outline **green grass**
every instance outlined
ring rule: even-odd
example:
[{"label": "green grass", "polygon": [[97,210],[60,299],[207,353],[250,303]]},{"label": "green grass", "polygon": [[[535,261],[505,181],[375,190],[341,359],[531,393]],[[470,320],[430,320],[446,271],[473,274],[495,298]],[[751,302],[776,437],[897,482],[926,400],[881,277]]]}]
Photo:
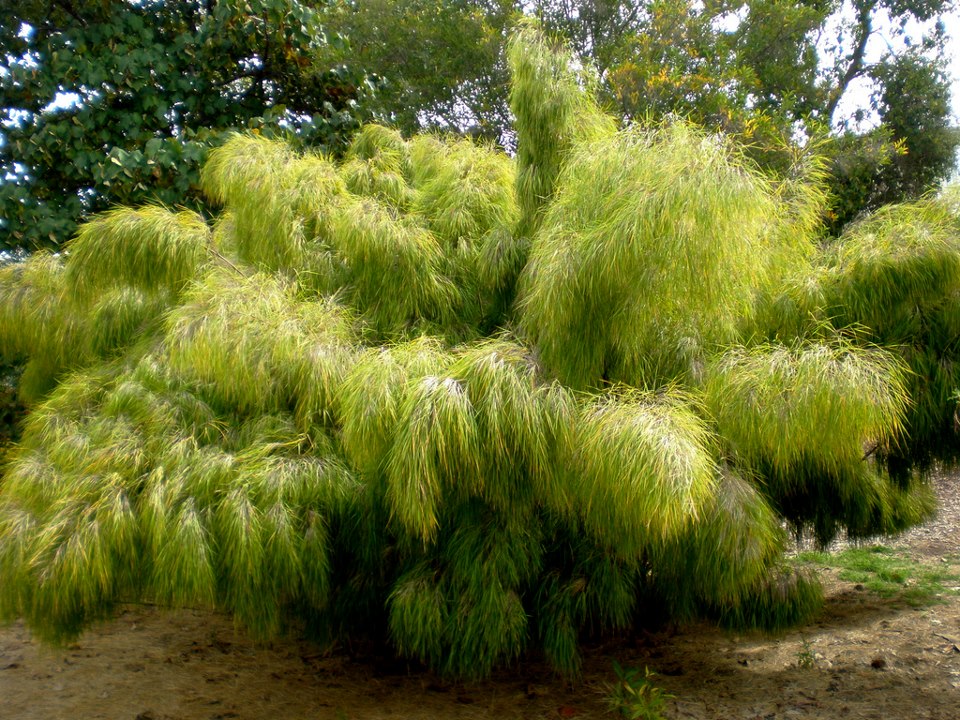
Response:
[{"label": "green grass", "polygon": [[867,590],[881,597],[901,601],[913,607],[920,607],[942,602],[946,596],[960,596],[960,558],[946,558],[937,564],[914,560],[886,546],[873,546],[861,548],[853,548],[837,553],[807,552],[799,554],[795,560],[797,564],[824,566],[839,569],[839,580],[860,584]]}]

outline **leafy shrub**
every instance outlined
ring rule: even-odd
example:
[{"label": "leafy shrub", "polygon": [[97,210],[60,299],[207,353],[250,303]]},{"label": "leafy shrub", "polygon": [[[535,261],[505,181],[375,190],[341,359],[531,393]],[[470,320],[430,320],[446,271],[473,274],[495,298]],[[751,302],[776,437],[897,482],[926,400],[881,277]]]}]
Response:
[{"label": "leafy shrub", "polygon": [[819,588],[810,576],[783,568],[784,518],[827,539],[843,527],[860,534],[894,531],[922,519],[929,506],[922,484],[892,480],[864,455],[864,447],[893,448],[907,417],[908,379],[896,355],[792,318],[793,334],[775,333],[796,278],[811,274],[816,253],[807,212],[823,195],[802,181],[775,185],[759,175],[724,140],[679,124],[649,132],[619,131],[600,113],[568,57],[528,26],[511,43],[518,158],[466,140],[430,136],[407,139],[376,125],[361,130],[342,164],[256,137],[238,136],[211,154],[201,184],[222,212],[215,222],[157,207],[115,211],[86,224],[63,256],[41,255],[0,271],[0,346],[26,364],[20,391],[32,407],[0,490],[0,616],[23,617],[41,638],[69,639],[124,599],[222,607],[262,638],[304,625],[328,634],[387,638],[397,652],[450,674],[476,676],[539,647],[558,671],[576,674],[582,637],[627,629],[660,608],[679,620],[705,613],[732,622],[778,627],[801,619],[818,606]]}]

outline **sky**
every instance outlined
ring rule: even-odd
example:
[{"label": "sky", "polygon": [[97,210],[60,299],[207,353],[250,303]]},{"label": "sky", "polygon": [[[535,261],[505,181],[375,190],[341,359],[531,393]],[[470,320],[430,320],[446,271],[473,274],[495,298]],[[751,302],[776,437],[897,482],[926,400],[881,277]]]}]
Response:
[{"label": "sky", "polygon": [[[944,16],[944,22],[949,38],[946,48],[947,56],[947,70],[952,80],[951,93],[954,125],[960,124],[960,4],[954,10]],[[888,32],[892,25],[888,18],[879,18],[875,26],[877,31],[868,44],[866,58],[867,64],[879,61],[884,53],[891,49],[902,51],[904,44],[892,42],[892,33]],[[842,116],[852,108],[865,106],[869,98],[869,84],[863,79],[853,81],[837,112]],[[918,23],[912,23],[907,27],[913,39],[919,40],[925,28]],[[872,124],[868,118],[866,125]]]}]

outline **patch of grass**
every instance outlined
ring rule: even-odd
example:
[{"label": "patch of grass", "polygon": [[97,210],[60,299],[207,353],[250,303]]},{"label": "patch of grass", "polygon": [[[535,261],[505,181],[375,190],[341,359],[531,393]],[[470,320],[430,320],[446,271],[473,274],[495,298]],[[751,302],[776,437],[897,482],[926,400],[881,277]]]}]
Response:
[{"label": "patch of grass", "polygon": [[960,594],[960,565],[948,560],[936,564],[917,561],[884,546],[853,548],[836,553],[810,552],[801,553],[794,559],[798,565],[817,565],[840,569],[839,579],[863,585],[865,589],[885,598],[894,598],[914,607],[930,605],[942,601],[943,596]]}]

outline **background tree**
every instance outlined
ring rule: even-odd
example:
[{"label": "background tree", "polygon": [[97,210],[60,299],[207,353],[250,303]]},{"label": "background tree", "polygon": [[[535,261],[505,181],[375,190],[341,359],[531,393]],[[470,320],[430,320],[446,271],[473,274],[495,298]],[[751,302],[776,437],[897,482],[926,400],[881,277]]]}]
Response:
[{"label": "background tree", "polygon": [[831,155],[830,165],[836,199],[833,205],[830,226],[835,229],[842,228],[864,211],[875,210],[887,203],[919,198],[948,178],[955,167],[957,149],[960,145],[960,129],[950,125],[950,82],[941,62],[914,52],[908,52],[898,57],[890,57],[869,71],[879,80],[873,103],[880,121],[877,127],[865,133],[843,132],[827,150]]},{"label": "background tree", "polygon": [[[837,234],[854,217],[883,203],[914,198],[946,177],[955,160],[958,135],[950,130],[945,78],[940,63],[946,34],[934,22],[947,5],[939,0],[904,3],[861,0],[848,4],[779,0],[695,3],[679,0],[637,3],[608,0],[520,3],[503,0],[437,0],[311,3],[283,0],[168,3],[37,2],[26,0],[0,22],[0,42],[7,58],[2,78],[6,113],[18,120],[6,128],[0,163],[9,179],[0,189],[7,244],[44,245],[68,237],[81,213],[153,197],[172,204],[198,201],[196,169],[208,148],[222,140],[225,128],[255,126],[272,133],[280,128],[307,143],[337,149],[358,115],[349,103],[365,85],[357,67],[388,80],[372,110],[407,133],[432,127],[478,134],[512,147],[505,54],[506,30],[523,12],[539,15],[546,27],[569,38],[582,59],[598,68],[606,102],[622,120],[645,122],[673,113],[737,137],[759,163],[776,174],[790,172],[798,154],[797,137],[813,138],[816,151],[828,157],[833,196],[828,231]],[[903,46],[913,20],[927,23],[922,42],[870,64],[868,49],[882,30],[894,49]],[[843,99],[866,77],[876,82],[870,107],[847,109]],[[80,102],[69,109],[45,110],[63,92],[78,92]],[[874,115],[880,125],[865,132],[843,121]],[[20,36],[24,21],[35,29],[32,35]]]},{"label": "background tree", "polygon": [[789,2],[711,3],[701,7],[683,0],[658,0],[647,5],[647,11],[637,16],[631,28],[606,49],[608,61],[607,85],[622,115],[631,121],[646,122],[672,114],[737,138],[765,168],[784,173],[792,161],[795,124],[809,120],[817,100],[818,54],[811,38],[829,17],[829,10]]},{"label": "background tree", "polygon": [[[916,199],[950,176],[960,139],[950,128],[949,84],[943,69],[946,35],[939,17],[950,5],[943,2],[892,3],[864,0],[841,4],[785,0],[691,3],[686,0],[656,0],[640,12],[628,12],[629,4],[599,0],[585,4],[597,15],[615,19],[613,25],[624,32],[592,32],[607,44],[602,49],[591,40],[593,56],[601,58],[608,85],[626,118],[659,118],[669,111],[739,137],[759,163],[779,173],[789,169],[798,132],[819,140],[815,148],[832,160],[827,169],[832,197],[829,230],[835,234],[858,215],[888,203]],[[846,110],[845,118],[837,113],[857,81],[869,78],[874,88],[869,106]],[[889,49],[877,63],[868,62],[868,48],[883,35]],[[848,121],[875,115],[877,128],[864,132],[853,131]],[[568,16],[563,3],[542,3],[545,14],[557,16],[560,28]],[[911,22],[926,28],[921,39],[909,34]],[[836,38],[826,38],[836,27]]]},{"label": "background tree", "polygon": [[322,65],[317,52],[328,42],[340,42],[335,36],[325,37],[315,6],[295,0],[237,0],[131,3],[119,0],[65,0],[58,2],[25,0],[7,8],[0,21],[0,107],[6,118],[0,150],[0,212],[3,246],[32,248],[57,245],[72,235],[79,217],[115,205],[155,200],[194,207],[199,200],[198,172],[208,150],[223,141],[230,128],[249,128],[296,137],[301,143],[336,150],[356,127],[357,112],[355,104],[363,78],[340,66]]},{"label": "background tree", "polygon": [[899,356],[795,310],[798,288],[822,288],[825,307],[847,308],[863,326],[890,310],[896,287],[924,291],[946,308],[956,305],[956,218],[946,204],[928,214],[903,206],[875,219],[832,267],[821,263],[815,247],[824,194],[808,181],[766,178],[729,142],[683,123],[621,130],[601,112],[573,58],[529,25],[509,43],[518,152],[515,159],[474,140],[426,134],[406,140],[392,129],[369,124],[357,134],[342,162],[252,135],[239,135],[211,153],[200,177],[205,196],[223,209],[216,220],[157,206],[114,210],[85,224],[64,254],[37,253],[0,276],[0,349],[27,362],[20,391],[32,409],[0,486],[0,618],[23,617],[42,638],[64,639],[127,598],[224,608],[264,638],[290,627],[387,640],[397,652],[453,675],[481,676],[535,646],[563,673],[577,674],[581,638],[625,629],[661,613],[680,620],[701,615],[777,628],[804,617],[819,603],[816,581],[783,567],[784,519],[826,542],[842,529],[856,537],[897,531],[923,520],[931,510],[929,489],[913,474],[891,475],[873,458],[901,441],[908,400],[920,404],[925,389],[909,385]]},{"label": "background tree", "polygon": [[350,39],[349,56],[352,61],[385,79],[385,84],[378,92],[376,106],[384,118],[406,134],[433,127],[456,132],[478,134],[499,141],[510,124],[507,100],[508,76],[504,55],[506,33],[519,14],[513,0],[375,0],[359,2],[338,0],[325,12],[325,25]]},{"label": "background tree", "polygon": [[[464,132],[475,131],[513,146],[506,108],[507,88],[503,60],[504,29],[520,12],[536,14],[547,29],[567,38],[581,59],[597,68],[607,104],[624,122],[657,122],[670,113],[734,136],[761,165],[773,173],[789,173],[808,145],[827,157],[832,200],[827,230],[835,234],[858,215],[888,203],[916,198],[945,180],[954,165],[958,139],[950,127],[948,88],[942,66],[946,37],[938,18],[949,6],[941,1],[900,3],[860,0],[848,4],[791,0],[753,0],[694,3],[683,0],[654,0],[645,4],[615,0],[542,0],[531,3],[431,0],[411,3],[382,0],[372,3],[338,3],[330,22],[350,37],[364,64],[387,77],[391,86],[383,95],[382,113],[408,132],[435,126]],[[868,79],[875,88],[861,108],[848,107],[852,91]],[[872,45],[882,40],[891,48],[872,62]],[[858,129],[857,119],[877,121],[874,129]],[[926,29],[917,39],[915,24]]]}]

